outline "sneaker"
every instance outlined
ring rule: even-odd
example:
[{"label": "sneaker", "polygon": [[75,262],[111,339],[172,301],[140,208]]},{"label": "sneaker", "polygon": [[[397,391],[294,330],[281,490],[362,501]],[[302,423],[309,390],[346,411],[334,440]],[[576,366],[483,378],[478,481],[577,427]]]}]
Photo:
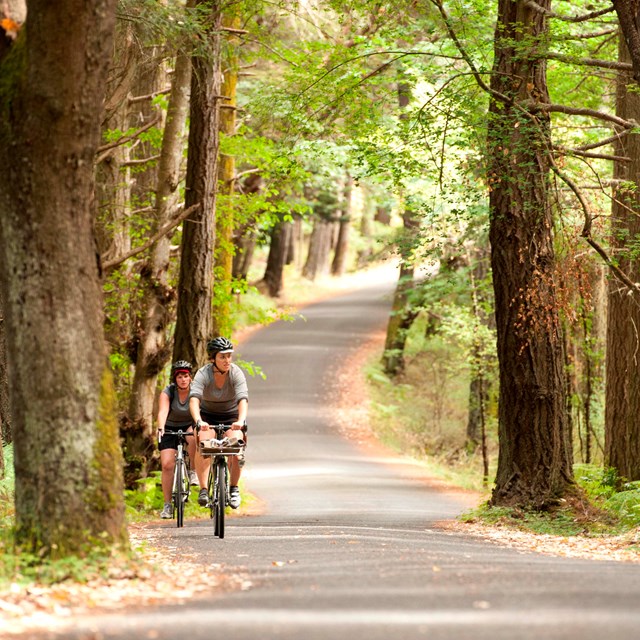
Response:
[{"label": "sneaker", "polygon": [[238,486],[230,486],[229,504],[233,509],[237,509],[241,503],[241,497]]},{"label": "sneaker", "polygon": [[198,504],[203,507],[209,506],[208,505],[208,493],[207,489],[202,489],[201,488],[198,496]]},{"label": "sneaker", "polygon": [[199,484],[198,478],[196,473],[194,470],[190,470],[189,473],[189,477],[190,485],[193,486],[198,486]]},{"label": "sneaker", "polygon": [[164,507],[160,515],[161,519],[172,519],[173,517],[173,508],[171,503],[164,503]]}]

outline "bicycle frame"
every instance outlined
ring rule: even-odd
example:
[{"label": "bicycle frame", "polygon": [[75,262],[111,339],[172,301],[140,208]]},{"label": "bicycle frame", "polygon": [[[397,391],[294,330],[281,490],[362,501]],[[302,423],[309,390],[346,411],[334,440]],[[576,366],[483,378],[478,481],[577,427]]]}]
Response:
[{"label": "bicycle frame", "polygon": [[211,517],[214,521],[214,535],[224,539],[224,528],[225,510],[229,502],[229,472],[227,460],[228,456],[238,456],[244,450],[244,440],[232,445],[224,441],[224,434],[231,426],[222,424],[209,427],[216,433],[216,438],[206,441],[201,441],[200,446],[201,455],[211,458],[208,480],[209,507],[211,512]]},{"label": "bicycle frame", "polygon": [[189,477],[189,460],[188,453],[185,448],[187,435],[195,435],[191,432],[187,432],[180,430],[171,433],[178,437],[178,443],[175,458],[174,474],[172,488],[172,499],[174,516],[176,517],[176,524],[178,528],[183,527],[185,504],[189,497],[190,490]]}]

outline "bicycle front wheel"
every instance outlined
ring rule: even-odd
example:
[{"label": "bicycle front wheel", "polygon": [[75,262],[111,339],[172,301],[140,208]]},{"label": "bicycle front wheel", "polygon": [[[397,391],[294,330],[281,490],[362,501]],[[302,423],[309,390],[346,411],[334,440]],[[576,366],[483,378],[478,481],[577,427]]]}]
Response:
[{"label": "bicycle front wheel", "polygon": [[215,476],[214,519],[214,534],[220,538],[224,538],[225,522],[225,513],[227,497],[226,476],[226,464],[224,459],[220,459],[216,464]]},{"label": "bicycle front wheel", "polygon": [[179,458],[176,462],[174,477],[174,490],[173,494],[174,500],[174,508],[176,516],[177,528],[183,527],[185,503],[187,497],[187,493],[185,489],[185,485],[186,469],[184,460]]}]

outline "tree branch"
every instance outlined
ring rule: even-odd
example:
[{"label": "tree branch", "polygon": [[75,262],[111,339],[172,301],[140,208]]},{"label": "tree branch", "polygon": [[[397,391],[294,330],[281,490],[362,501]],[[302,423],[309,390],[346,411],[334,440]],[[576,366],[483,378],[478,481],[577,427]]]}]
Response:
[{"label": "tree branch", "polygon": [[524,106],[528,106],[530,112],[541,111],[547,113],[555,112],[581,116],[591,117],[597,119],[613,123],[625,129],[633,129],[639,125],[634,121],[628,121],[614,115],[587,108],[579,108],[558,104],[541,103],[533,101],[520,103]]},{"label": "tree branch", "polygon": [[130,258],[141,253],[146,250],[171,231],[180,223],[200,207],[199,202],[186,209],[182,213],[164,223],[159,229],[146,243],[112,259],[101,262],[102,269],[105,274],[121,264]]},{"label": "tree branch", "polygon": [[580,16],[567,16],[550,11],[536,3],[534,0],[525,0],[524,5],[537,12],[546,16],[547,17],[556,19],[567,22],[575,23],[584,22],[600,16],[613,12],[613,7],[608,7]]},{"label": "tree branch", "polygon": [[145,164],[159,159],[162,156],[158,155],[151,156],[147,158],[137,159],[127,161],[120,164],[121,167],[132,166],[144,165]]},{"label": "tree branch", "polygon": [[96,165],[105,160],[108,156],[111,150],[119,146],[137,138],[142,133],[156,125],[160,120],[160,115],[156,114],[148,123],[130,135],[123,136],[114,142],[98,147],[97,152],[99,154],[95,162]]},{"label": "tree branch", "polygon": [[632,64],[623,62],[586,58],[581,58],[553,52],[546,52],[538,56],[538,58],[549,60],[555,60],[569,64],[594,67],[622,71],[628,71],[633,69]]},{"label": "tree branch", "polygon": [[583,211],[584,217],[584,223],[581,235],[586,241],[600,256],[618,280],[622,283],[629,289],[629,293],[640,297],[640,284],[634,283],[630,279],[615,263],[604,248],[592,237],[591,232],[593,217],[590,212],[588,204],[576,184],[557,167],[552,157],[551,160],[551,167],[554,172],[567,185],[577,198]]}]

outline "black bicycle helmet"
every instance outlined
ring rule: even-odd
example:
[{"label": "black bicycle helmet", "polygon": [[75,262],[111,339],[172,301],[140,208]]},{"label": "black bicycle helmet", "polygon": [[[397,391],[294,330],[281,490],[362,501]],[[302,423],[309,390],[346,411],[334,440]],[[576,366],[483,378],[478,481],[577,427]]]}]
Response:
[{"label": "black bicycle helmet", "polygon": [[172,364],[171,371],[171,380],[175,383],[175,378],[178,373],[188,373],[191,377],[193,374],[193,368],[191,363],[185,360],[179,360]]},{"label": "black bicycle helmet", "polygon": [[234,348],[230,340],[224,337],[217,337],[207,342],[207,352],[210,357],[214,357],[218,353],[228,353],[233,352]]}]

